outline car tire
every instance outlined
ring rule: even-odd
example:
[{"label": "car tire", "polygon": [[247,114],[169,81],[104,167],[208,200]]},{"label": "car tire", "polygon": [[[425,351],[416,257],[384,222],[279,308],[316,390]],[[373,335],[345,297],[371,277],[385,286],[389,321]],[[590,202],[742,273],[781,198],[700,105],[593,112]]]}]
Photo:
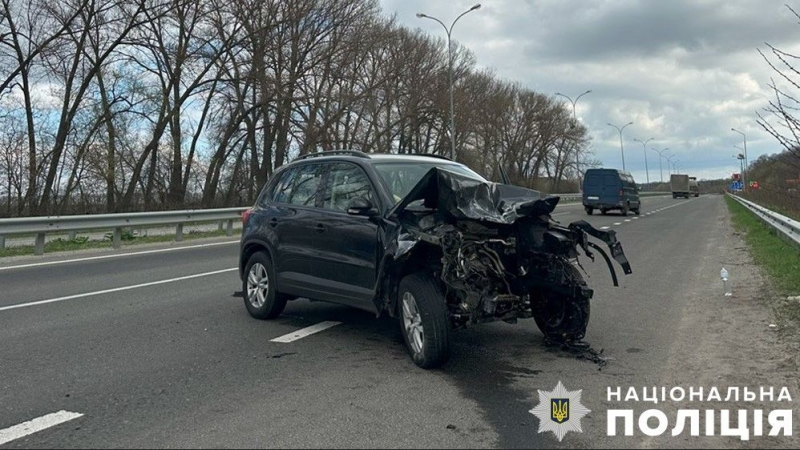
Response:
[{"label": "car tire", "polygon": [[586,208],[585,209],[587,215],[592,215],[593,213],[593,208],[591,208],[588,207]]},{"label": "car tire", "polygon": [[632,210],[633,211],[635,215],[639,216],[640,214],[640,208],[636,208],[638,209]]},{"label": "car tire", "polygon": [[608,211],[609,210],[603,209],[601,209],[601,213],[602,215],[606,215]]},{"label": "car tire", "polygon": [[449,335],[451,323],[444,295],[440,288],[429,275],[422,273],[416,273],[404,277],[399,284],[397,304],[400,326],[404,341],[412,359],[417,366],[426,369],[438,367],[445,363],[449,356]]},{"label": "car tire", "polygon": [[264,252],[257,252],[250,257],[245,268],[245,276],[243,282],[242,293],[246,308],[252,317],[263,320],[276,319],[283,311],[287,302],[287,297],[277,292],[277,286],[275,278],[275,271],[270,256]]},{"label": "car tire", "polygon": [[626,203],[621,209],[621,215],[623,216],[627,216],[629,212],[629,205]]},{"label": "car tire", "polygon": [[[560,343],[569,343],[582,340],[585,336],[590,316],[590,298],[583,295],[568,295],[554,289],[554,290],[532,292],[531,297],[534,310],[534,319],[539,329],[549,341]],[[586,283],[578,270],[570,262],[563,262],[570,267],[564,271],[562,283],[569,283],[573,285],[586,286]]]}]

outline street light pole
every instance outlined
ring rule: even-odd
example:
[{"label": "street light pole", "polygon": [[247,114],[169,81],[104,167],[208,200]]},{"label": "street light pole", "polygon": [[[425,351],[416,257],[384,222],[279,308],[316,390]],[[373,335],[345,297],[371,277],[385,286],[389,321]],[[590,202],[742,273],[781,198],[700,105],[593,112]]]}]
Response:
[{"label": "street light pole", "polygon": [[454,114],[454,102],[453,69],[453,63],[451,39],[452,30],[458,20],[469,12],[479,9],[481,5],[477,4],[462,13],[454,20],[449,28],[439,19],[422,13],[417,13],[416,17],[421,18],[425,18],[433,20],[439,23],[445,30],[447,36],[448,54],[448,68],[449,90],[450,122],[451,144],[451,151],[450,158],[455,161],[455,146],[456,136]]},{"label": "street light pole", "polygon": [[740,134],[743,136],[744,146],[744,169],[742,170],[743,186],[743,190],[747,193],[747,185],[746,172],[748,165],[747,153],[746,138],[746,134],[734,128],[731,128],[731,130]]},{"label": "street light pole", "polygon": [[[575,127],[577,122],[576,115],[576,104],[579,99],[584,95],[588,94],[592,92],[591,90],[587,90],[587,91],[579,95],[574,101],[569,97],[563,94],[559,93],[554,94],[557,96],[561,96],[566,98],[570,101],[572,105],[573,117],[573,123],[571,128]],[[579,191],[582,191],[581,175],[579,163],[579,152],[576,144],[576,170],[577,174],[578,186]]]},{"label": "street light pole", "polygon": [[659,158],[660,176],[661,183],[663,183],[663,170],[661,158],[665,158],[662,153],[669,149],[665,148],[661,150],[658,150],[654,148],[651,148],[651,150],[656,152],[659,154]]},{"label": "street light pole", "polygon": [[649,185],[649,171],[647,163],[646,150],[646,145],[649,141],[655,139],[652,137],[644,141],[644,142],[638,139],[633,139],[643,144],[643,151],[645,159],[646,175],[647,184]]},{"label": "street light pole", "polygon": [[622,135],[622,132],[624,129],[626,127],[633,124],[633,122],[630,122],[626,124],[621,128],[613,124],[609,123],[608,124],[609,126],[613,126],[614,127],[618,130],[620,138],[620,144],[622,160],[623,167],[623,171],[626,171],[625,165],[624,154]]},{"label": "street light pole", "polygon": [[673,165],[672,159],[677,155],[670,155],[672,156],[667,156],[666,158],[668,162],[668,170],[671,175],[672,173],[672,163]]}]

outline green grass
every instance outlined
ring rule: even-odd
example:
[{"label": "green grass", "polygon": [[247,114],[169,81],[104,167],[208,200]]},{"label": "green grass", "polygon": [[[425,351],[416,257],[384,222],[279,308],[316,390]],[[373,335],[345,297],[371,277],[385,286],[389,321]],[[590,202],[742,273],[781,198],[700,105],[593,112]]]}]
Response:
[{"label": "green grass", "polygon": [[[800,249],[785,241],[774,234],[773,230],[738,202],[726,196],[726,202],[731,213],[734,228],[743,234],[746,242],[756,263],[763,267],[770,277],[782,298],[800,295]],[[783,300],[776,305],[776,309],[781,316],[790,319],[796,323],[800,323],[800,303]]]},{"label": "green grass", "polygon": [[780,289],[785,290],[787,294],[800,295],[800,250],[775,235],[770,227],[763,223],[758,217],[751,213],[741,204],[726,196],[729,209],[733,217],[733,223],[737,231],[743,232],[747,243],[751,248],[751,252],[755,261],[764,267]]},{"label": "green grass", "polygon": [[[80,236],[73,240],[66,239],[62,238],[56,239],[45,244],[45,254],[50,253],[57,252],[81,250],[101,248],[112,248],[112,243],[109,233],[104,240],[88,240],[88,237]],[[129,233],[123,233],[121,243],[123,247],[134,245],[153,243],[168,242],[174,241],[175,235],[147,236],[135,236]],[[0,258],[5,257],[29,255],[34,255],[34,245],[27,246],[9,247],[4,249],[0,249]],[[183,237],[184,241],[194,239],[225,236],[226,232],[223,230],[214,230],[216,231],[202,232],[195,231],[189,232],[184,232]]]}]

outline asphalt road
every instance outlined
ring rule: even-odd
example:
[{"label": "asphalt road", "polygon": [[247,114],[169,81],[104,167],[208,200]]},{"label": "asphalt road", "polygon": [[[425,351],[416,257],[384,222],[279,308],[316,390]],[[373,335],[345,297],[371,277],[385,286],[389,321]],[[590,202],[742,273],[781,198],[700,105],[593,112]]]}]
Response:
[{"label": "asphalt road", "polygon": [[[729,228],[726,206],[718,195],[688,200],[659,197],[645,198],[641,216],[587,216],[577,204],[557,208],[554,218],[565,223],[581,218],[616,231],[635,272],[614,288],[603,261],[581,260],[595,291],[587,340],[604,362],[546,346],[532,321],[480,325],[454,333],[451,359],[442,370],[423,371],[408,358],[396,321],[341,306],[299,300],[290,303],[281,318],[267,322],[252,319],[244,309],[236,270],[238,243],[228,239],[157,249],[20,258],[0,262],[0,431],[63,409],[83,416],[6,443],[3,448],[76,447],[543,447],[740,446],[736,437],[702,437],[676,441],[606,435],[607,388],[635,386],[787,385],[797,397],[796,362],[780,357],[788,350],[782,336],[768,327],[772,312],[759,298],[760,280],[741,253],[741,244]],[[528,412],[539,402],[537,390],[552,390],[560,380],[570,390],[582,389],[582,402],[593,412],[582,419],[583,433],[571,433],[559,444],[550,433],[538,434],[538,419]],[[269,341],[325,320],[342,323],[288,344]],[[729,263],[736,291],[733,298],[722,297],[719,269]],[[748,444],[797,447],[797,438],[771,438]]]}]

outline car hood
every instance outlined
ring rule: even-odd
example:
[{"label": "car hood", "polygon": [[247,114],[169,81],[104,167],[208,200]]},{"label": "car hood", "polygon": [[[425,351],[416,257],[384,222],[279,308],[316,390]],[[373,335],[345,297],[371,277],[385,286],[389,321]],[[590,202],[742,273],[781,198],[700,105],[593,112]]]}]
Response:
[{"label": "car hood", "polygon": [[386,214],[387,218],[396,217],[412,203],[422,199],[424,208],[437,210],[446,221],[469,220],[483,221],[500,224],[512,224],[520,217],[550,214],[555,208],[560,198],[556,196],[550,196],[537,191],[521,187],[484,181],[469,177],[441,168],[434,167],[426,173],[409,193]]}]

